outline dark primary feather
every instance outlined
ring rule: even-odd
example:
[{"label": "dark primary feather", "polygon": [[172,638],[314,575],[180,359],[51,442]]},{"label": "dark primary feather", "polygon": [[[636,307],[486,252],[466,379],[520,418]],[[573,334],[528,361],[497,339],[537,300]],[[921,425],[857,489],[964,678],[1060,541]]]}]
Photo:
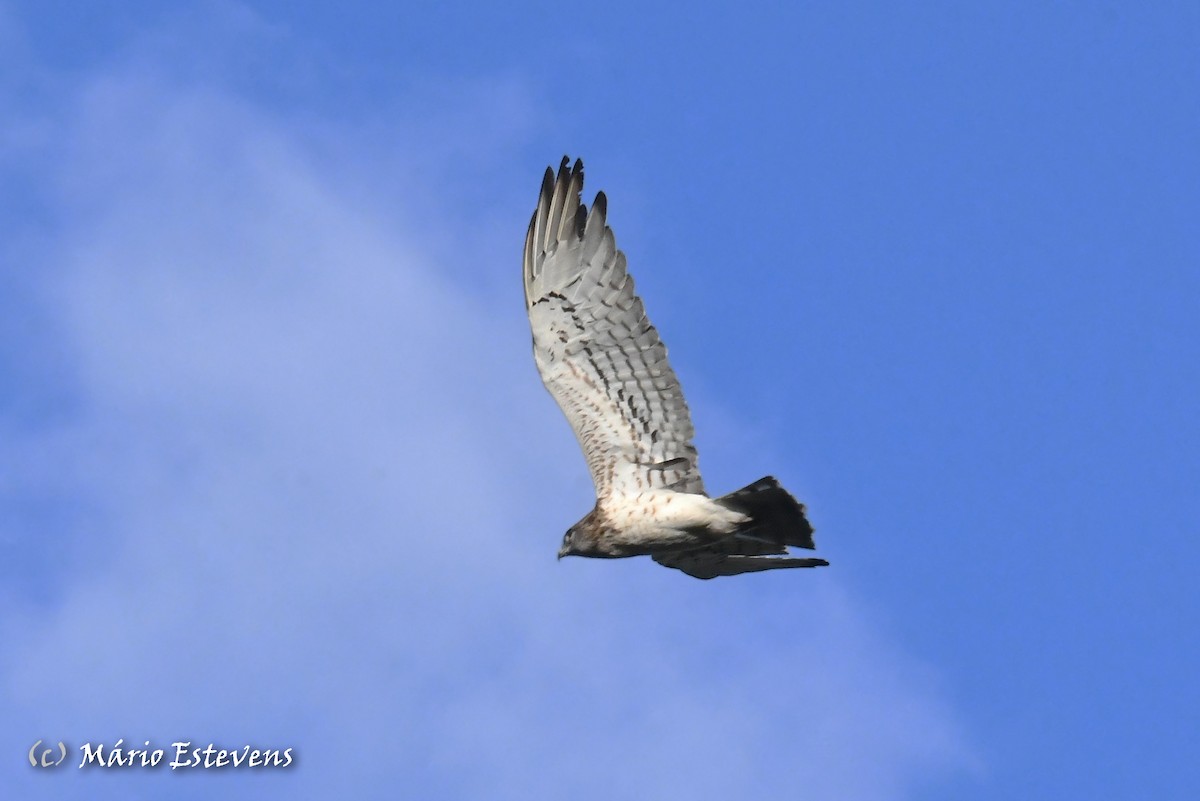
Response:
[{"label": "dark primary feather", "polygon": [[813,528],[806,517],[804,507],[771,476],[767,476],[741,489],[717,499],[721,505],[750,516],[751,521],[739,530],[740,534],[777,545],[814,549]]}]

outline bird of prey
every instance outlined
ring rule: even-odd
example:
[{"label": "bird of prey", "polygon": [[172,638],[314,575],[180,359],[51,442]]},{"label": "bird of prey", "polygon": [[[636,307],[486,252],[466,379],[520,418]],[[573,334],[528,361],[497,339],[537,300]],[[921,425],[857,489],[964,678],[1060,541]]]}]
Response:
[{"label": "bird of prey", "polygon": [[523,265],[526,304],[532,330],[535,361],[544,384],[566,416],[582,448],[596,489],[596,507],[565,533],[558,555],[612,558],[649,555],[657,562],[702,579],[775,569],[825,566],[825,559],[789,557],[788,546],[814,549],[813,532],[802,506],[770,476],[727,495],[711,499],[706,493],[698,470],[693,427],[680,386],[655,327],[648,320],[611,229],[606,225],[606,196],[599,192],[590,210],[582,203],[583,165],[564,158],[557,174],[548,167],[526,237]]}]

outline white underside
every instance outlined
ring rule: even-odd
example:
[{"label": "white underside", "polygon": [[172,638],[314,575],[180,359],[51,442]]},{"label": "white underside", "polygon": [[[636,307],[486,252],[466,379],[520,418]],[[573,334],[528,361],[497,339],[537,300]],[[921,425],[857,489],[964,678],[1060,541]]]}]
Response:
[{"label": "white underside", "polygon": [[663,489],[643,491],[633,496],[617,496],[606,500],[602,507],[611,526],[609,536],[614,544],[646,551],[675,547],[697,546],[730,534],[749,519],[746,515],[726,508],[704,495],[684,493]]}]

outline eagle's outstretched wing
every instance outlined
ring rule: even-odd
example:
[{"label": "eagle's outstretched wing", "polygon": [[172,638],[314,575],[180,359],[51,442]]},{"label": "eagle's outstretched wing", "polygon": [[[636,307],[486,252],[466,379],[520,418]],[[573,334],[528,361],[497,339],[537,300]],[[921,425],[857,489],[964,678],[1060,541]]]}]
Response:
[{"label": "eagle's outstretched wing", "polygon": [[613,232],[606,224],[606,197],[599,192],[590,211],[582,203],[583,167],[578,159],[570,170],[564,157],[557,176],[548,168],[527,234],[524,253],[524,284],[536,362],[543,381],[565,414],[582,446],[599,498],[636,494],[646,489],[663,488],[702,494],[704,490],[692,441],[694,431],[680,385],[667,360],[666,349],[646,315],[627,270],[625,255],[616,248]]},{"label": "eagle's outstretched wing", "polygon": [[781,568],[802,568],[828,566],[827,560],[819,558],[786,557],[787,549],[779,545],[757,544],[743,538],[732,537],[725,541],[697,549],[660,554],[655,554],[652,558],[661,565],[678,569],[696,578],[706,579]]},{"label": "eagle's outstretched wing", "polygon": [[[666,567],[673,567],[697,578],[715,578],[719,576],[739,576],[743,573],[756,573],[781,567],[826,567],[830,563],[823,559],[802,558],[798,556],[734,554],[727,553],[728,547],[712,546],[693,550],[680,550],[676,553],[655,555],[653,560]],[[775,548],[772,553],[786,553],[786,548]]]}]

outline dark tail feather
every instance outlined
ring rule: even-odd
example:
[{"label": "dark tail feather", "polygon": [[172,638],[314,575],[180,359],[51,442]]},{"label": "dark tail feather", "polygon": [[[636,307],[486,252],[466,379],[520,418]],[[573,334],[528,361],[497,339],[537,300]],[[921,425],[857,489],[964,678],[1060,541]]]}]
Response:
[{"label": "dark tail feather", "polygon": [[750,516],[751,520],[740,527],[736,534],[752,537],[780,545],[814,549],[813,528],[805,516],[805,507],[780,486],[775,478],[769,476],[715,500],[723,506]]}]

